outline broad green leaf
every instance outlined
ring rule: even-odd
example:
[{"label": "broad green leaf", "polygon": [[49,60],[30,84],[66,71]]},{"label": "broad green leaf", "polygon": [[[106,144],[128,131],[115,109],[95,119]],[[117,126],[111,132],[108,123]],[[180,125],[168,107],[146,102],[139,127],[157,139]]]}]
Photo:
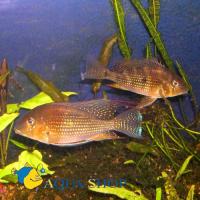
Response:
[{"label": "broad green leaf", "polygon": [[195,185],[192,185],[190,188],[190,189],[187,196],[186,200],[193,200],[194,199],[194,195]]},{"label": "broad green leaf", "polygon": [[167,173],[163,171],[162,174],[163,179],[164,177],[165,182],[164,187],[165,185],[165,189],[167,200],[180,200],[180,198],[177,193],[176,189],[175,189],[171,180]]},{"label": "broad green leaf", "polygon": [[[10,181],[6,179],[9,177],[9,175],[11,179],[12,177],[13,176],[11,176],[15,170],[19,170],[24,167],[27,163],[34,168],[37,169],[40,167],[43,167],[45,171],[46,172],[42,173],[39,170],[38,172],[41,176],[49,174],[51,175],[55,172],[48,169],[48,165],[42,161],[42,155],[38,150],[34,150],[33,152],[24,151],[20,154],[17,162],[12,163],[8,165],[2,169],[0,169],[0,182],[3,183],[7,183]],[[15,177],[13,177],[13,180],[10,182],[13,182]],[[5,180],[4,178],[5,176]]]},{"label": "broad green leaf", "polygon": [[153,22],[154,26],[157,27],[158,21],[159,23],[160,15],[160,0],[149,0],[149,13],[150,17]]},{"label": "broad green leaf", "polygon": [[105,185],[101,186],[98,186],[93,183],[94,184],[92,184],[87,188],[90,190],[96,192],[105,194],[109,194],[114,195],[122,199],[131,200],[147,200],[147,198],[142,194],[141,190],[139,190],[131,191],[123,187],[113,187],[103,186]]},{"label": "broad green leaf", "polygon": [[177,179],[181,177],[185,172],[186,174],[186,169],[190,161],[193,157],[193,155],[189,155],[191,156],[188,156],[185,160],[177,173],[175,180],[176,182],[177,180]]},{"label": "broad green leaf", "polygon": [[30,149],[28,146],[22,143],[12,139],[8,140],[16,146],[22,149],[26,150]]},{"label": "broad green leaf", "polygon": [[143,153],[141,154],[145,153],[149,153],[152,154],[156,156],[158,156],[158,152],[151,146],[149,145],[145,145],[138,143],[131,141],[133,142],[128,143],[126,146],[130,151],[138,153]]},{"label": "broad green leaf", "polygon": [[10,124],[18,117],[19,113],[12,113],[10,114],[4,114],[1,116],[0,117],[0,133],[2,131]]},{"label": "broad green leaf", "polygon": [[[24,102],[22,102],[19,106],[20,108],[31,109],[32,109],[38,106],[49,103],[53,102],[53,101],[50,96],[49,96],[45,93],[44,92],[40,92],[40,93]],[[62,92],[62,94],[66,96],[75,95],[78,93],[74,92]]]},{"label": "broad green leaf", "polygon": [[116,21],[119,31],[118,42],[120,50],[122,54],[125,58],[129,59],[131,56],[130,50],[127,43],[126,34],[125,23],[125,19],[123,7],[121,1],[122,0],[112,0],[113,10],[114,8],[114,13]]},{"label": "broad green leaf", "polygon": [[7,104],[7,112],[8,114],[12,113],[19,112],[19,108],[20,109],[18,104]]},{"label": "broad green leaf", "polygon": [[28,70],[23,69],[25,68],[19,67],[16,69],[20,72],[24,73],[39,89],[47,94],[56,102],[63,102],[67,100],[67,97],[61,93],[61,91],[56,87],[55,86],[52,82],[45,80],[38,74]]},{"label": "broad green leaf", "polygon": [[125,164],[127,165],[128,164],[136,164],[136,162],[132,160],[128,160],[123,163]]},{"label": "broad green leaf", "polygon": [[143,7],[140,0],[130,0],[135,7],[139,13],[147,28],[149,32],[155,43],[155,44],[159,51],[168,68],[172,70],[174,70],[173,65],[173,63],[165,47],[163,40],[161,38],[160,34],[157,30],[149,16],[145,9]]}]

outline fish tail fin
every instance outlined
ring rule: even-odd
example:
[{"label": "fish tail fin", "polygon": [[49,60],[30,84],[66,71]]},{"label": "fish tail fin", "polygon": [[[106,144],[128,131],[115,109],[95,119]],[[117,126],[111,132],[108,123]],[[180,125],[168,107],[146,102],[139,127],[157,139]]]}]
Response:
[{"label": "fish tail fin", "polygon": [[141,125],[142,117],[141,113],[137,110],[132,109],[127,111],[126,111],[118,115],[114,120],[114,128],[115,130],[123,133],[131,137],[137,138],[141,138],[142,129]]},{"label": "fish tail fin", "polygon": [[106,69],[108,68],[97,61],[96,62],[87,67],[86,72],[82,73],[81,74],[81,80],[90,79],[95,79],[99,80],[106,79],[107,75],[107,71],[108,73],[109,69]]}]

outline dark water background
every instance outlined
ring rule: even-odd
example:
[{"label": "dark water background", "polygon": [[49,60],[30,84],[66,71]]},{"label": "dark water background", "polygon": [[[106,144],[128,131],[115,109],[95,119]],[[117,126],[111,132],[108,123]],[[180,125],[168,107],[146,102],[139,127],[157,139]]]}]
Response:
[{"label": "dark water background", "polygon": [[[63,90],[71,90],[81,92],[80,99],[87,99],[92,98],[89,87],[89,85],[80,84],[80,72],[84,67],[88,57],[96,58],[105,39],[116,32],[116,27],[113,16],[113,11],[109,0],[96,1],[92,0],[59,0],[55,1],[47,0],[0,0],[0,58],[7,57],[9,61],[10,67],[14,69],[16,65],[22,64],[25,68],[30,69],[41,74],[47,79],[52,80],[57,86]],[[200,1],[192,0],[177,0],[173,1],[169,0],[161,0],[161,17],[159,25],[159,29],[162,34],[171,58],[179,61],[187,72],[199,100],[200,96],[198,93],[200,81],[199,77],[200,73],[199,67],[200,63],[199,53],[200,47]],[[133,58],[142,58],[145,45],[149,37],[141,21],[132,5],[127,0],[123,0],[126,13],[128,42],[133,51]],[[15,77],[21,81],[25,89],[24,94],[19,91],[13,93],[18,99],[23,100],[33,95],[36,91],[35,87],[31,84],[27,83],[27,79],[20,74],[15,73]],[[111,63],[122,58],[119,51],[115,46]],[[147,4],[147,0],[143,0],[143,4]]]}]

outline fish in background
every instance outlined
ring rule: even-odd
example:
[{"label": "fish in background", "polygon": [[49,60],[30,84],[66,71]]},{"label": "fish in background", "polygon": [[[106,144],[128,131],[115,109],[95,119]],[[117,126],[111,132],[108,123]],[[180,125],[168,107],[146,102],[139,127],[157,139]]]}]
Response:
[{"label": "fish in background", "polygon": [[126,111],[119,114],[117,112],[117,103],[107,100],[94,100],[90,101],[71,103],[53,103],[44,105],[37,107],[29,112],[20,120],[18,122],[15,127],[15,132],[20,135],[36,140],[43,143],[61,146],[73,146],[82,144],[87,143],[93,141],[97,141],[109,139],[119,139],[120,137],[115,131],[128,135],[130,137],[141,138],[141,134],[142,130],[141,125],[142,117],[139,111],[132,109]]},{"label": "fish in background", "polygon": [[188,88],[182,79],[176,74],[168,69],[160,63],[155,59],[143,59],[141,60],[125,60],[115,65],[111,70],[105,67],[102,67],[100,63],[97,62],[86,70],[86,72],[81,74],[82,80],[87,79],[92,79],[101,80],[105,79],[114,82],[108,85],[115,88],[129,91],[146,96],[137,106],[139,108],[152,104],[156,99],[166,97],[172,97],[188,93]]}]

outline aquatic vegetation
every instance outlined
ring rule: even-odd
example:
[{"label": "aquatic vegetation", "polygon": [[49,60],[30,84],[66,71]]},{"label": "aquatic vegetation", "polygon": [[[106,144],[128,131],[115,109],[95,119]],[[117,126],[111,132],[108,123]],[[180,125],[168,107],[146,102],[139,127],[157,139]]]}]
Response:
[{"label": "aquatic vegetation", "polygon": [[155,147],[149,145],[145,145],[138,143],[137,143],[133,141],[129,142],[126,146],[130,151],[143,154],[146,153],[147,153],[151,154],[155,156],[159,156],[158,152],[156,151]]},{"label": "aquatic vegetation", "polygon": [[46,80],[45,80],[39,75],[29,70],[29,71],[21,67],[17,67],[17,69],[18,71],[23,73],[41,90],[47,94],[56,102],[63,102],[68,100],[68,98],[64,95],[63,95],[59,89],[54,86],[54,84]]},{"label": "aquatic vegetation", "polygon": [[113,10],[114,8],[114,13],[117,25],[119,30],[118,41],[119,48],[121,52],[121,53],[125,58],[129,59],[131,56],[131,52],[129,47],[128,46],[126,36],[125,19],[123,7],[121,1],[122,0],[112,0]]},{"label": "aquatic vegetation", "polygon": [[168,174],[164,171],[162,172],[162,176],[165,181],[164,187],[165,187],[166,196],[167,200],[174,200],[172,199],[180,200],[180,198],[176,190],[173,185],[173,183],[171,179]]},{"label": "aquatic vegetation", "polygon": [[151,36],[155,43],[155,44],[159,51],[163,59],[168,67],[172,70],[174,69],[173,67],[173,63],[168,53],[164,44],[164,41],[162,40],[160,32],[159,33],[154,23],[146,11],[143,7],[140,1],[141,0],[130,0],[133,5],[135,6],[141,17],[149,32]]},{"label": "aquatic vegetation", "polygon": [[191,170],[186,170],[187,167],[190,161],[193,157],[193,155],[191,155],[187,157],[178,171],[175,179],[176,182],[178,178],[179,179],[182,175],[186,173],[191,172]]}]

